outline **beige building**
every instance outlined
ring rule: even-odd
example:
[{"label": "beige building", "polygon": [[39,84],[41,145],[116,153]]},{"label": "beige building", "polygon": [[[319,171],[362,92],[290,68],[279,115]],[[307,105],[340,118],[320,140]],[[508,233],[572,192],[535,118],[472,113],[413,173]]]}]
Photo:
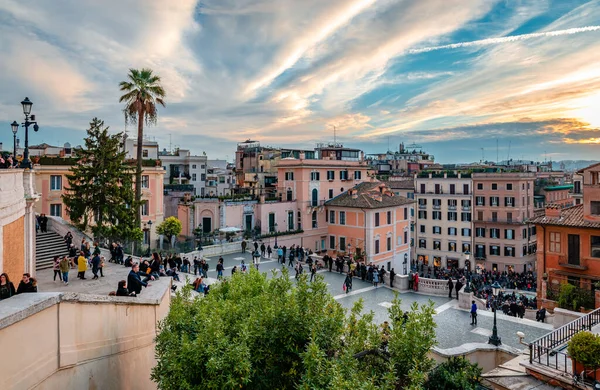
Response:
[{"label": "beige building", "polygon": [[467,258],[471,251],[472,245],[472,183],[470,175],[458,173],[445,173],[439,174],[424,172],[416,176],[415,181],[415,222],[415,258],[417,266],[447,268],[462,268],[466,266],[472,269],[470,262]]},{"label": "beige building", "polygon": [[505,172],[501,173],[473,173],[474,217],[474,256],[477,265],[488,270],[510,271],[521,272],[534,268],[536,257],[536,232],[535,225],[527,222],[534,217],[534,191],[535,173]]}]

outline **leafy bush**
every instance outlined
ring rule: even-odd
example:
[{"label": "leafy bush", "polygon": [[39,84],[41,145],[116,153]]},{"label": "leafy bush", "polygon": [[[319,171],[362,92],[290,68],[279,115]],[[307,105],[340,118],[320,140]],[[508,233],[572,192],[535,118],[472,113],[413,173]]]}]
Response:
[{"label": "leafy bush", "polygon": [[578,311],[581,306],[587,309],[593,309],[595,303],[593,294],[590,290],[586,290],[568,283],[565,283],[560,285],[560,291],[558,297],[558,303],[560,308],[569,310]]},{"label": "leafy bush", "polygon": [[568,353],[573,359],[587,367],[600,367],[600,336],[586,331],[582,331],[574,335],[568,343]]},{"label": "leafy bush", "polygon": [[476,363],[473,364],[463,357],[451,357],[445,362],[439,365],[429,374],[425,387],[426,390],[436,390],[440,389],[451,390],[475,390],[480,382],[482,370]]}]

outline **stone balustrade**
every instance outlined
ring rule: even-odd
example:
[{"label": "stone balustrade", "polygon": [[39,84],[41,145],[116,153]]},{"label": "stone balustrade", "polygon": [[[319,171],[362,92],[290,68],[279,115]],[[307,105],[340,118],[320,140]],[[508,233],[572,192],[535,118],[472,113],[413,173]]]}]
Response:
[{"label": "stone balustrade", "polygon": [[[438,279],[419,278],[418,285],[418,291],[424,294],[430,295],[441,296],[448,296],[448,280]],[[455,285],[457,281],[455,279],[454,283]]]}]

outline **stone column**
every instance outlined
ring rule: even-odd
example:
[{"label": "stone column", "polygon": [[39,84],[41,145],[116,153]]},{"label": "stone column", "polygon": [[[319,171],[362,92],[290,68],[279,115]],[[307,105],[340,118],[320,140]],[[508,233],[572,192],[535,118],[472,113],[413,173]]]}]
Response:
[{"label": "stone column", "polygon": [[29,273],[33,276],[35,276],[36,270],[36,240],[35,225],[36,227],[34,204],[39,200],[39,196],[36,192],[34,183],[35,171],[28,169],[26,169],[23,174],[23,179],[24,195],[26,203],[24,219],[24,272]]}]

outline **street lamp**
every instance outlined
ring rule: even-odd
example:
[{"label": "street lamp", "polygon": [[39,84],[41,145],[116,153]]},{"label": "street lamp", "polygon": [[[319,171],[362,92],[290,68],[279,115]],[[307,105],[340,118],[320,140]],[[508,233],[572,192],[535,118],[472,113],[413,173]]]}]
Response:
[{"label": "street lamp", "polygon": [[492,332],[492,336],[490,336],[488,343],[497,346],[501,345],[501,339],[498,335],[497,328],[497,321],[496,317],[497,313],[497,297],[502,287],[496,280],[492,285],[493,293],[494,297],[493,304],[494,316],[494,320]]},{"label": "street lamp", "polygon": [[13,160],[16,161],[16,135],[18,131],[19,124],[15,121],[12,122],[11,127],[13,134],[14,141],[13,152]]},{"label": "street lamp", "polygon": [[408,255],[407,253],[404,254],[403,269],[403,275],[407,275],[408,274],[407,271]]},{"label": "street lamp", "polygon": [[[466,281],[466,286],[464,292],[466,293],[470,293],[471,291],[470,284],[470,252],[466,251],[468,252],[463,253],[465,254],[465,270],[467,282]],[[469,263],[469,265],[467,268],[467,263]]]},{"label": "street lamp", "polygon": [[25,143],[24,148],[23,159],[20,165],[21,168],[27,168],[31,169],[31,162],[29,158],[29,152],[28,145],[29,147],[28,136],[28,130],[29,126],[33,124],[33,128],[36,133],[40,129],[35,119],[35,115],[31,115],[31,110],[33,103],[26,97],[21,103],[25,117],[25,121],[22,125],[25,129]]}]

